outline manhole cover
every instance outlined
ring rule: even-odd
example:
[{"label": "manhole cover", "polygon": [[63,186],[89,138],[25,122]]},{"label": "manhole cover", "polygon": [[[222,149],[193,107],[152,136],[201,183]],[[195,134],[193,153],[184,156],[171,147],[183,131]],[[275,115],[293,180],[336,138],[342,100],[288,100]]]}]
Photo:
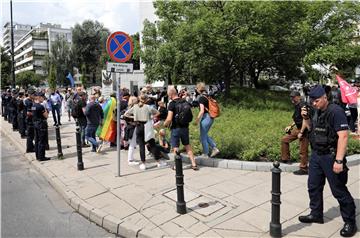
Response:
[{"label": "manhole cover", "polygon": [[204,208],[209,207],[209,204],[207,203],[200,203],[197,205],[201,208]]}]

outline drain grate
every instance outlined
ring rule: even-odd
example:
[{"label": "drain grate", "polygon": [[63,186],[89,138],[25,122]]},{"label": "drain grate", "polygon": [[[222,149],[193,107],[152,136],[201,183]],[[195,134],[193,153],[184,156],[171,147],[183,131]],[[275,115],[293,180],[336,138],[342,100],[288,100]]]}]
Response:
[{"label": "drain grate", "polygon": [[200,203],[198,205],[200,208],[204,208],[209,207],[209,203]]}]

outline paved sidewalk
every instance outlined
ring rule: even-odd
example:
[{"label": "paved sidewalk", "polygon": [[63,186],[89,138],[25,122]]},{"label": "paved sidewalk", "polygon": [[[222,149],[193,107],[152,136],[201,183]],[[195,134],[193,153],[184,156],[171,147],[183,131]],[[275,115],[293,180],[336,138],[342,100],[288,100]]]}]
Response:
[{"label": "paved sidewalk", "polygon": [[[84,171],[77,171],[77,160],[74,122],[64,122],[61,128],[62,146],[65,160],[55,160],[57,153],[54,127],[49,127],[50,150],[45,155],[54,157],[51,161],[41,162],[35,161],[35,154],[24,154],[49,181],[72,207],[84,216],[112,232],[127,237],[269,237],[271,185],[271,173],[230,169],[203,167],[198,171],[184,169],[185,187],[185,198],[188,211],[184,216],[176,213],[176,197],[175,174],[169,167],[158,169],[155,165],[155,161],[150,161],[147,167],[154,167],[142,172],[137,166],[127,166],[127,151],[121,151],[121,177],[116,177],[117,171],[116,148],[104,148],[100,154],[90,152],[91,148],[83,148]],[[281,179],[281,218],[283,233],[285,237],[339,237],[339,231],[343,225],[337,202],[332,196],[328,186],[324,189],[324,199],[325,225],[316,224],[308,225],[299,223],[297,216],[308,213],[307,176],[296,176],[291,173],[283,172]],[[357,210],[357,223],[360,228],[360,165],[350,166],[348,188],[356,200]],[[12,131],[10,125],[1,118],[1,137],[6,136],[24,153],[26,140],[20,138],[19,133]],[[199,203],[208,203],[208,207],[200,208]],[[135,157],[139,159],[138,150]],[[53,124],[49,117],[49,125]]]}]

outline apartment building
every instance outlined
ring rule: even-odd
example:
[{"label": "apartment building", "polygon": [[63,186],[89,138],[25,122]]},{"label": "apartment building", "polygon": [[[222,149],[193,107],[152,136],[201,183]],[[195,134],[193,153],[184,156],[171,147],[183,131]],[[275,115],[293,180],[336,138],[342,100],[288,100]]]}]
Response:
[{"label": "apartment building", "polygon": [[31,70],[38,74],[43,75],[47,75],[47,70],[44,66],[44,56],[50,52],[53,43],[57,38],[63,37],[67,42],[71,44],[72,36],[71,29],[67,29],[61,28],[61,25],[57,24],[45,24],[41,23],[36,26],[16,42],[14,51],[15,57],[15,74],[25,71]]},{"label": "apartment building", "polygon": [[[18,41],[34,27],[31,25],[23,24],[13,23],[14,35],[14,42],[16,42]],[[5,50],[5,53],[10,54],[11,50],[11,26],[10,22],[6,22],[3,27],[3,46]]]}]

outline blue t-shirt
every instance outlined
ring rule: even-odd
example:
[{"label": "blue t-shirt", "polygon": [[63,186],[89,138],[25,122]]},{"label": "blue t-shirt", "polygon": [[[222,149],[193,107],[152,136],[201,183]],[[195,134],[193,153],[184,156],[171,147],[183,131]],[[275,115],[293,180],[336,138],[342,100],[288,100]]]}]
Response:
[{"label": "blue t-shirt", "polygon": [[329,122],[332,128],[334,128],[336,132],[343,130],[348,130],[348,124],[345,112],[344,111],[341,107],[335,104],[332,105],[334,105],[332,111],[331,109],[330,115]]}]

